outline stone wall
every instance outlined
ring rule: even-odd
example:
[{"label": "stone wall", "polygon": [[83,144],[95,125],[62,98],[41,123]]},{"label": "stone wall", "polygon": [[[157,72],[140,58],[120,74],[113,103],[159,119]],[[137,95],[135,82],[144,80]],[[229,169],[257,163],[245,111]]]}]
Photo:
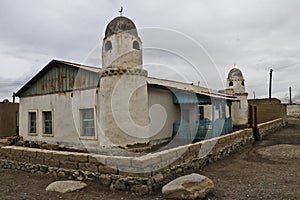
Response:
[{"label": "stone wall", "polygon": [[[159,189],[165,184],[178,177],[195,171],[200,169],[206,164],[223,158],[241,149],[245,144],[253,142],[253,136],[252,129],[245,129],[211,139],[191,144],[144,155],[135,157],[117,156],[110,156],[82,153],[55,151],[13,146],[5,146],[0,149],[0,167],[3,168],[17,169],[32,173],[46,173],[54,176],[58,178],[81,180],[97,180],[103,185],[108,186],[112,189],[123,190],[128,190],[134,193],[141,194],[147,194]],[[278,119],[259,125],[259,131],[264,135],[271,130],[278,128],[283,125],[283,119]]]},{"label": "stone wall", "polygon": [[262,138],[267,135],[271,133],[276,130],[282,126],[285,126],[287,123],[286,119],[278,118],[280,119],[277,119],[267,122],[259,124],[258,127],[259,133],[261,137]]}]

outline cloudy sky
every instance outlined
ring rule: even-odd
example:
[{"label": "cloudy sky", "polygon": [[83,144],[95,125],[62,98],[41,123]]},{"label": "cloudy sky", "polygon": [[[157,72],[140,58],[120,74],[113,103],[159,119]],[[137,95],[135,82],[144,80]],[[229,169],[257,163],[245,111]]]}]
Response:
[{"label": "cloudy sky", "polygon": [[269,70],[273,68],[273,96],[287,102],[288,97],[288,87],[292,86],[292,94],[294,102],[300,102],[300,4],[300,0],[186,0],[155,0],[149,1],[131,0],[0,0],[0,101],[6,98],[11,99],[12,92],[16,91],[42,68],[53,59],[57,59],[92,65],[101,66],[101,45],[106,25],[110,20],[119,15],[118,10],[124,5],[124,15],[132,19],[138,27],[139,34],[143,42],[145,67],[151,76],[195,83],[199,81],[201,85],[218,90],[223,88],[229,70],[235,65],[243,71],[249,98],[253,98],[254,91],[257,98],[268,97]]}]

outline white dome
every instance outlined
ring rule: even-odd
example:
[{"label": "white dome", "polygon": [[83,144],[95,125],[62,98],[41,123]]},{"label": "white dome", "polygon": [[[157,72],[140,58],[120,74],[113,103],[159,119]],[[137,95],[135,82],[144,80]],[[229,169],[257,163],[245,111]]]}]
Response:
[{"label": "white dome", "polygon": [[228,74],[228,79],[239,78],[243,79],[243,76],[241,70],[240,70],[237,68],[233,68],[233,70],[232,68]]},{"label": "white dome", "polygon": [[106,38],[114,34],[120,33],[123,32],[127,32],[133,35],[138,36],[135,24],[134,25],[133,21],[128,18],[121,16],[115,18],[107,25],[105,33],[105,38]]}]

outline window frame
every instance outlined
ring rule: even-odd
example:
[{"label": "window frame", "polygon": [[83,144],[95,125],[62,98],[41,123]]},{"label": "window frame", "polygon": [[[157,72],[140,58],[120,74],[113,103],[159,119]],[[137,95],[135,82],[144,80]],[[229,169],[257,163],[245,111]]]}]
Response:
[{"label": "window frame", "polygon": [[[96,126],[96,122],[95,109],[91,107],[84,107],[86,108],[81,108],[79,109],[80,125],[80,131],[79,135],[81,139],[97,139]],[[85,119],[85,122],[93,121],[93,127],[92,127],[94,131],[93,130],[93,135],[91,135],[84,133],[85,128],[84,125],[84,121]],[[88,111],[88,110],[93,112],[92,113],[93,118],[88,118],[84,119],[84,114],[83,112]],[[92,128],[88,126],[87,128]]]},{"label": "window frame", "polygon": [[[28,123],[28,135],[34,136],[38,135],[38,114],[37,110],[28,110],[28,121],[27,119]],[[31,116],[32,113],[35,113],[35,132],[32,132],[31,125],[31,119],[32,121]]]},{"label": "window frame", "polygon": [[[49,136],[47,137],[53,137],[54,135],[54,133],[53,126],[54,128],[53,123],[54,125],[53,120],[54,122],[53,118],[54,120],[53,115],[53,110],[42,110],[42,136],[47,136],[45,137]],[[45,128],[46,128],[45,125],[45,113],[49,113],[50,111],[51,115],[51,133],[46,133]]]},{"label": "window frame", "polygon": [[198,120],[201,121],[205,120],[204,107],[203,105],[198,105],[198,112],[199,112],[198,116]]}]

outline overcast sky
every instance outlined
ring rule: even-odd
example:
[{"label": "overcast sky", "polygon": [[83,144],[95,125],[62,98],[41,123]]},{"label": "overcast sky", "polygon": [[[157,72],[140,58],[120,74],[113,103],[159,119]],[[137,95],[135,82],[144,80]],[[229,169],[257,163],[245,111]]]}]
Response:
[{"label": "overcast sky", "polygon": [[139,34],[143,42],[145,67],[151,76],[195,83],[199,81],[201,85],[217,90],[223,89],[228,72],[235,65],[242,70],[244,76],[249,98],[253,98],[254,90],[257,98],[268,97],[269,70],[273,68],[273,96],[287,102],[288,97],[288,87],[292,87],[293,100],[300,102],[300,0],[294,0],[160,0],[144,1],[138,0],[0,0],[0,101],[6,98],[11,99],[12,92],[16,91],[48,63],[53,59],[57,59],[86,64],[91,64],[101,67],[101,56],[100,51],[106,25],[115,17],[119,15],[118,11],[122,5],[124,9],[123,15],[133,20],[138,28]]}]

